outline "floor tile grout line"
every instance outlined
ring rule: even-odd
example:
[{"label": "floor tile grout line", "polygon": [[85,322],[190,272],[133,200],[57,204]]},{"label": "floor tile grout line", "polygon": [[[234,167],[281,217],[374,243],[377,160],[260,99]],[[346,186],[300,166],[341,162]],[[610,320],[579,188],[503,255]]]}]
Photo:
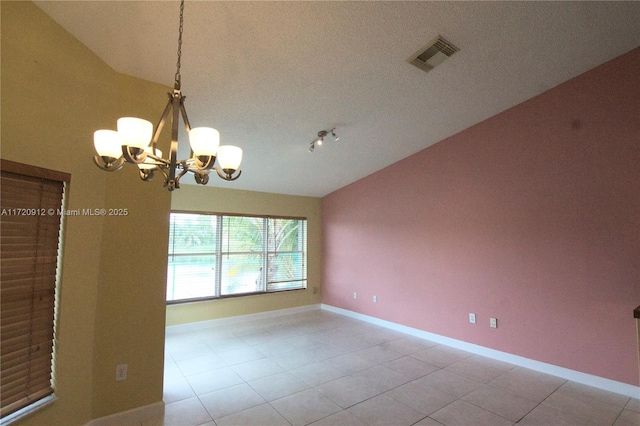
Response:
[{"label": "floor tile grout line", "polygon": [[[293,426],[289,419],[274,406],[270,403],[276,401],[277,401],[277,399],[273,401],[267,401],[266,403],[281,416],[292,426]],[[298,393],[300,392],[295,392]],[[282,399],[281,397],[280,399]]]},{"label": "floor tile grout line", "polygon": [[[552,395],[565,384],[568,383],[568,380],[563,380],[565,381],[561,384],[548,395],[533,408],[524,416],[515,423],[519,423],[522,419],[528,415],[534,410],[539,407]],[[560,411],[552,407],[546,407],[552,409],[556,411]]]},{"label": "floor tile grout line", "polygon": [[[531,400],[504,390],[496,388],[493,389],[501,390],[510,394],[527,400],[537,404],[525,414],[515,421],[507,418],[500,414],[495,412],[490,409],[476,404],[471,401],[463,400],[464,396],[458,399],[462,400],[477,407],[497,415],[509,421],[513,422],[514,425],[518,424],[521,420],[525,417],[541,404]],[[474,391],[470,391],[467,395],[473,392]],[[488,386],[490,385],[484,384]]]},{"label": "floor tile grout line", "polygon": [[[557,388],[540,403],[541,404],[558,391],[565,385],[571,382],[570,380],[565,380],[564,383]],[[614,407],[621,408],[614,405],[598,399],[587,396],[584,397],[595,400],[598,402],[606,404]],[[614,425],[617,420],[625,409],[626,408],[622,407],[615,420],[610,425]],[[578,417],[583,420],[590,421],[589,419],[584,418],[579,415],[574,415],[574,417]],[[575,400],[575,398],[569,395],[567,397]],[[557,411],[561,411],[552,407],[548,407],[556,410]]]},{"label": "floor tile grout line", "polygon": [[[213,416],[209,411],[205,405],[200,398],[200,396],[196,394],[196,399],[197,397],[200,404],[207,414],[211,420],[209,421],[213,421],[215,425],[215,420]],[[201,424],[205,424],[209,422],[205,422]]]},{"label": "floor tile grout line", "polygon": [[447,426],[439,422],[428,415],[423,418],[419,420],[418,421],[413,423],[411,426],[414,426],[426,419],[428,418],[433,421],[440,425],[445,426]]}]

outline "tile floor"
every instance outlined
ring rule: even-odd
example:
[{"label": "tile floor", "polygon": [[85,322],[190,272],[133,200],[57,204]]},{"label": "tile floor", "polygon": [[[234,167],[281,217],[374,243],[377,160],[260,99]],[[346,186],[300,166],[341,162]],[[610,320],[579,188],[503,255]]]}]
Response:
[{"label": "tile floor", "polygon": [[319,310],[268,319],[250,321],[192,332],[167,334],[164,396],[165,416],[143,422],[142,426],[237,425],[474,425],[640,425],[640,400],[600,390],[407,335],[329,312]]}]

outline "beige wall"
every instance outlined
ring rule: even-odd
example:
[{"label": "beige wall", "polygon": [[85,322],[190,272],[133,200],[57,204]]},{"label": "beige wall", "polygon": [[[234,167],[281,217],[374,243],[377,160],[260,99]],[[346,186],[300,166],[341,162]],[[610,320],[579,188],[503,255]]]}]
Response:
[{"label": "beige wall", "polygon": [[[321,259],[321,198],[271,194],[222,188],[211,186],[206,187],[189,185],[182,185],[182,189],[173,192],[171,205],[173,210],[224,213],[235,213],[263,215],[306,217],[308,230],[308,282],[307,289],[226,299],[175,305],[167,306],[167,326],[239,315],[242,315],[320,303]],[[213,177],[208,185],[218,185],[222,182]]]},{"label": "beige wall", "polygon": [[[56,402],[23,420],[20,424],[73,425],[84,424],[90,419],[160,401],[162,397],[163,348],[165,315],[164,296],[166,275],[168,214],[170,207],[170,195],[159,182],[145,183],[138,180],[136,171],[129,166],[113,174],[102,172],[93,165],[92,132],[100,128],[115,128],[115,120],[122,115],[136,115],[155,121],[160,115],[166,101],[167,88],[116,73],[30,2],[1,1],[1,91],[1,158],[71,173],[71,181],[67,200],[69,208],[129,208],[128,217],[67,217],[62,251],[62,273],[56,349]],[[127,381],[115,383],[115,366],[120,363],[129,364],[129,377]]]},{"label": "beige wall", "polygon": [[[162,401],[164,349],[165,296],[170,193],[162,184],[160,177],[150,182],[140,181],[136,167],[127,164],[121,171],[108,173],[105,208],[127,208],[129,213],[126,217],[106,217],[102,242],[101,270],[95,319],[93,413],[94,418],[156,402]],[[160,117],[166,104],[167,87],[122,75],[117,75],[118,90],[116,119],[122,115],[144,117],[154,122]],[[128,381],[115,382],[115,366],[119,364],[128,364]],[[161,149],[168,153],[168,140]]]}]

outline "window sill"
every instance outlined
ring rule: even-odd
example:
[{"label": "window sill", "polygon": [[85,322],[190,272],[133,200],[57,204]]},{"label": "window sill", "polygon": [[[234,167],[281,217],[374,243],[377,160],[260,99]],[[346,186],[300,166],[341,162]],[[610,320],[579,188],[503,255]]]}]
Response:
[{"label": "window sill", "polygon": [[283,293],[292,292],[303,290],[307,290],[307,287],[300,288],[296,288],[283,290],[260,292],[254,292],[237,294],[229,295],[224,295],[216,297],[205,297],[189,299],[182,299],[178,300],[166,301],[166,306],[191,303],[204,302],[220,300],[226,300],[235,298],[239,298],[251,296],[270,295]]},{"label": "window sill", "polygon": [[28,406],[21,409],[1,419],[0,420],[0,425],[9,425],[14,423],[26,417],[31,415],[47,406],[52,405],[57,399],[56,395],[52,394],[33,403]]}]

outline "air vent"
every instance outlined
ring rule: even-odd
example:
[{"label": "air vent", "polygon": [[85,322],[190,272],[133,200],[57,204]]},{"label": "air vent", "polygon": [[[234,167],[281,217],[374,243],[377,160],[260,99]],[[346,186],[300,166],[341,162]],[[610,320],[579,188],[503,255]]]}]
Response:
[{"label": "air vent", "polygon": [[431,70],[459,50],[459,49],[447,41],[442,36],[438,36],[426,46],[409,58],[408,62],[412,64],[426,72]]}]

